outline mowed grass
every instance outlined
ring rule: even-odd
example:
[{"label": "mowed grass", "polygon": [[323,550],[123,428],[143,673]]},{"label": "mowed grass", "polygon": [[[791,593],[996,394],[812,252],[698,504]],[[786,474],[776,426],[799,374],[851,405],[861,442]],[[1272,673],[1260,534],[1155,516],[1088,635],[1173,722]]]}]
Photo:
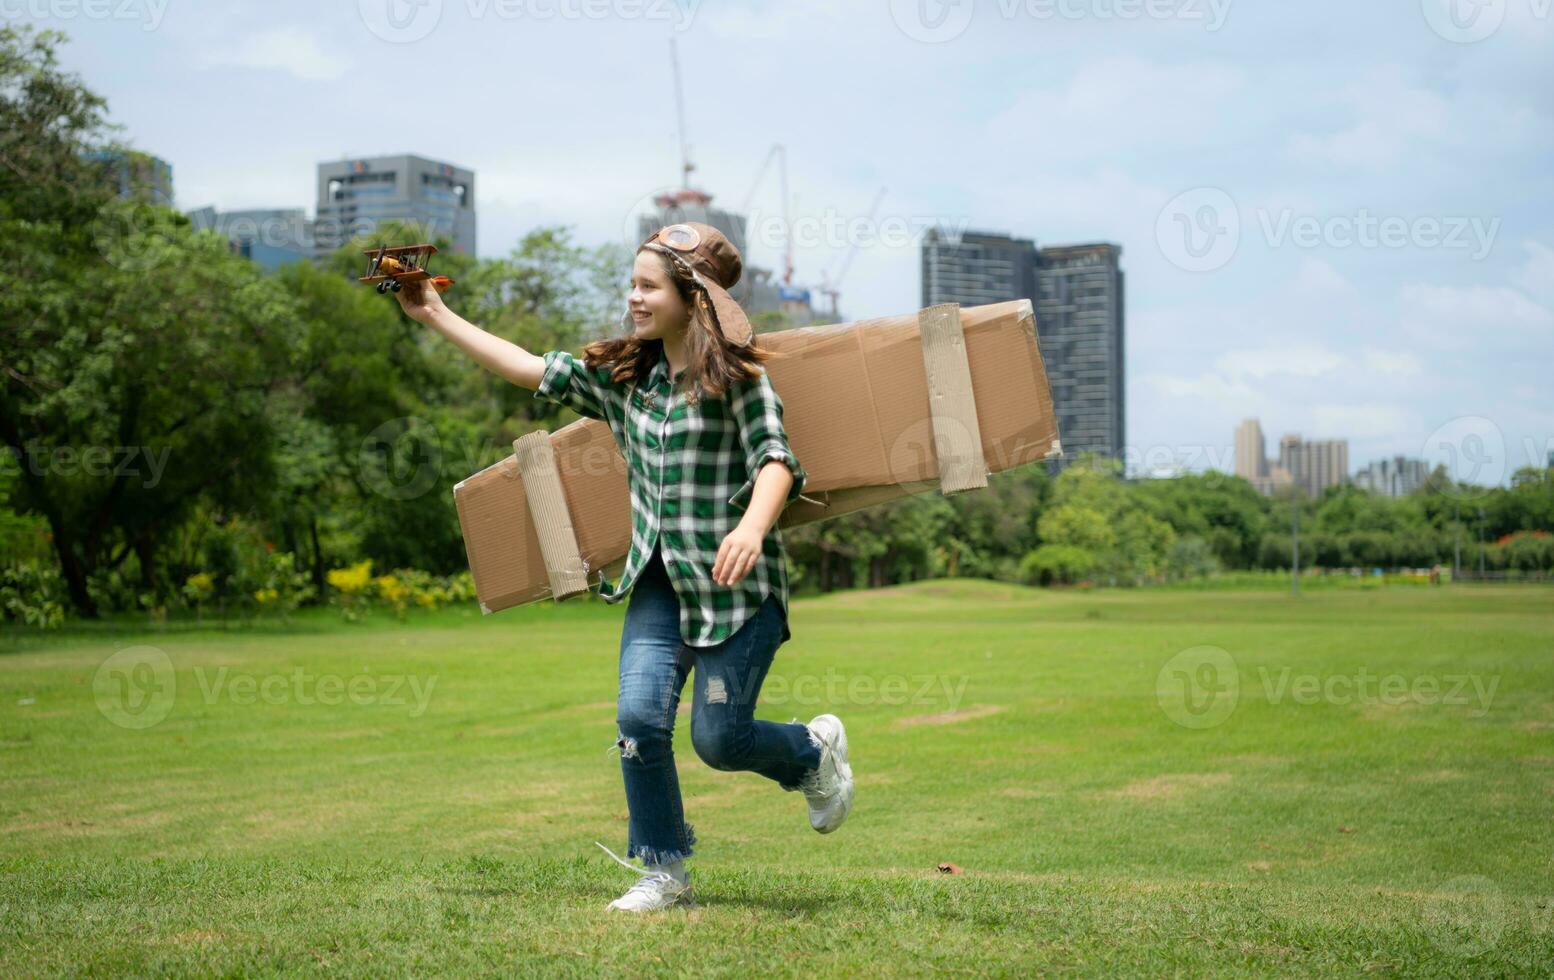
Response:
[{"label": "mowed grass", "polygon": [[[833,710],[847,722],[858,789],[851,820],[829,837],[809,830],[802,799],[753,774],[712,771],[690,749],[687,684],[676,742],[687,815],[700,837],[691,864],[700,907],[643,917],[604,911],[633,879],[592,843],[625,851],[627,822],[613,708],[622,608],[589,601],[536,605],[485,617],[464,610],[347,625],[316,614],[293,628],[13,640],[0,661],[0,973],[401,974],[455,973],[887,975],[936,973],[1549,975],[1554,963],[1554,589],[1468,586],[1312,593],[1132,591],[1054,592],[957,579],[794,601],[794,640],[780,649],[757,716],[782,721]],[[176,688],[161,688],[153,667],[165,653]],[[113,668],[140,662],[111,687]]]}]

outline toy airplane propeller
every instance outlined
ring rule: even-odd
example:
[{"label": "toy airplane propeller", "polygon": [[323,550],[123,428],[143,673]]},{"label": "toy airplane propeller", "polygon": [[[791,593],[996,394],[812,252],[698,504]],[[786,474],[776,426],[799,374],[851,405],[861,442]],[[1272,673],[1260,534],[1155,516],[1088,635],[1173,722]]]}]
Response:
[{"label": "toy airplane propeller", "polygon": [[367,249],[364,254],[369,258],[367,274],[359,278],[359,282],[376,284],[377,290],[380,294],[390,290],[399,293],[404,283],[430,279],[432,287],[440,293],[445,291],[456,281],[446,276],[431,276],[427,270],[430,255],[437,253],[437,248],[429,243],[416,245],[391,247],[380,246],[376,249]]}]

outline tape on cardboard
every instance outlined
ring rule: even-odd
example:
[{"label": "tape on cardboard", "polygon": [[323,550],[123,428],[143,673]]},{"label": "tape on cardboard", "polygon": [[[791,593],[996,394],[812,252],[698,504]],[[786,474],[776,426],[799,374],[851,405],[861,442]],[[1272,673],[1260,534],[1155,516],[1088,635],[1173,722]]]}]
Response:
[{"label": "tape on cardboard", "polygon": [[945,303],[919,310],[918,320],[928,388],[934,446],[938,464],[940,491],[945,495],[988,486],[988,469],[984,456],[959,303]]},{"label": "tape on cardboard", "polygon": [[587,570],[578,545],[574,526],[562,486],[549,432],[536,431],[514,440],[514,453],[533,520],[554,599],[561,600],[588,590]]}]

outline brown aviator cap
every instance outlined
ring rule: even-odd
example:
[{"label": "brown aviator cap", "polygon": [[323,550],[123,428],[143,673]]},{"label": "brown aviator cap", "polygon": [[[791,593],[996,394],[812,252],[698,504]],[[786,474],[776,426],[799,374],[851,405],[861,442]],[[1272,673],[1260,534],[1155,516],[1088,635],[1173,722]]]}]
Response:
[{"label": "brown aviator cap", "polygon": [[643,242],[641,248],[649,248],[662,253],[688,268],[697,286],[709,301],[717,327],[727,341],[737,346],[751,346],[754,337],[753,329],[745,313],[728,291],[739,282],[742,272],[742,259],[736,247],[717,229],[699,222],[684,222],[665,226]]}]

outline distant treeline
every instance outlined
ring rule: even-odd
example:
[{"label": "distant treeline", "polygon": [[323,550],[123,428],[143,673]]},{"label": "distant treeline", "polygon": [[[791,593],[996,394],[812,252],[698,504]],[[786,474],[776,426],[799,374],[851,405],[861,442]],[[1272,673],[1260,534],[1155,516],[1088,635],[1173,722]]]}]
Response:
[{"label": "distant treeline", "polygon": [[[454,483],[509,454],[518,435],[571,422],[571,414],[484,371],[446,342],[402,316],[396,302],[356,283],[366,243],[411,241],[421,230],[390,226],[337,252],[323,268],[301,262],[269,275],[173,210],[119,197],[91,151],[114,149],[104,101],[55,64],[58,35],[0,26],[0,132],[9,134],[0,171],[0,240],[6,243],[8,285],[0,296],[0,531],[0,617],[23,622],[56,622],[64,609],[86,618],[111,610],[298,605],[369,592],[427,604],[468,596],[467,564],[451,491]],[[880,585],[931,576],[980,576],[1027,582],[1141,583],[1235,569],[1285,567],[1290,561],[1289,503],[1264,500],[1242,480],[1216,474],[1129,483],[1104,464],[1084,460],[1052,480],[1039,465],[996,475],[989,489],[945,498],[932,493],[785,532],[799,590]],[[1510,489],[1457,486],[1440,473],[1415,497],[1389,501],[1346,487],[1302,503],[1303,557],[1326,566],[1416,566],[1450,562],[1460,541],[1464,562],[1497,567],[1551,568],[1554,491],[1548,470],[1518,472]],[[539,228],[499,260],[440,254],[441,270],[459,281],[446,298],[465,318],[532,351],[574,350],[612,328],[622,307],[631,257],[622,246],[580,247],[565,228]],[[761,332],[787,327],[779,314],[756,317]]]}]

